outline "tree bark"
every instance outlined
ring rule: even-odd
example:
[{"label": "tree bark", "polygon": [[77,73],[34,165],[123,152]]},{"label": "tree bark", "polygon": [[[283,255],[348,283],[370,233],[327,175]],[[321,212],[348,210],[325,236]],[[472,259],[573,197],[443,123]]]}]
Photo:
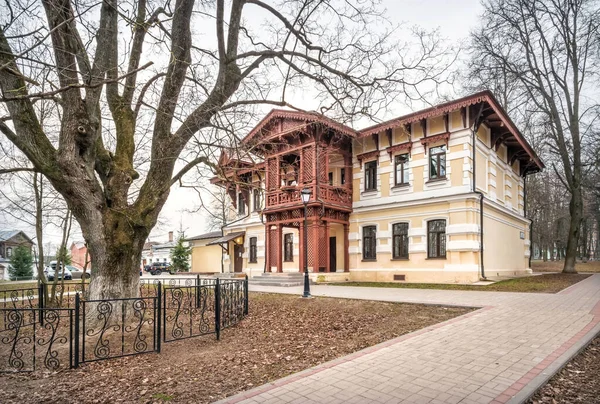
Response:
[{"label": "tree bark", "polygon": [[577,273],[576,269],[575,269],[579,236],[581,225],[583,218],[583,198],[581,186],[579,186],[572,189],[571,199],[569,205],[570,219],[568,236],[567,240],[566,255],[565,261],[562,273]]}]

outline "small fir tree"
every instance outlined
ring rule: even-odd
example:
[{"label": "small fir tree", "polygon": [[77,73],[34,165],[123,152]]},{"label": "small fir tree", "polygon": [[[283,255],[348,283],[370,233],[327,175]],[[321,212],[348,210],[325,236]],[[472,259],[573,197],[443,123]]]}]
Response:
[{"label": "small fir tree", "polygon": [[172,250],[170,255],[172,267],[171,268],[173,272],[189,272],[189,257],[191,253],[191,248],[184,245],[184,236],[182,232],[178,238],[177,243]]},{"label": "small fir tree", "polygon": [[58,264],[59,262],[63,265],[71,265],[72,261],[72,258],[66,246],[61,246],[57,251],[56,256],[56,260]]},{"label": "small fir tree", "polygon": [[26,247],[22,246],[18,246],[14,251],[10,260],[9,269],[9,274],[10,280],[17,280],[21,278],[33,276],[33,257],[30,250]]}]

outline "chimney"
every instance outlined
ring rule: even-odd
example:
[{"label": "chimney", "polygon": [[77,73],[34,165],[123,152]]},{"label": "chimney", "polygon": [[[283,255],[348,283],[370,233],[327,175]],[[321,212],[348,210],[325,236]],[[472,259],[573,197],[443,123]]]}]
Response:
[{"label": "chimney", "polygon": [[168,236],[169,234],[169,242],[173,242],[173,231],[169,231]]}]

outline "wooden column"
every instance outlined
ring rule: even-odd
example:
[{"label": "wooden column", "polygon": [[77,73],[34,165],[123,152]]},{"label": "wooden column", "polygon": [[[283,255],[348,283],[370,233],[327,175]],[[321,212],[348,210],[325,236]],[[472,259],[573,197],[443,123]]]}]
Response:
[{"label": "wooden column", "polygon": [[317,216],[312,219],[313,225],[312,232],[313,238],[312,243],[313,241],[313,272],[318,272],[320,264],[320,257],[319,234],[319,220]]},{"label": "wooden column", "polygon": [[271,272],[271,270],[270,253],[269,253],[271,245],[270,238],[270,229],[271,225],[266,223],[265,228],[265,253],[264,251],[266,266],[266,272]]},{"label": "wooden column", "polygon": [[283,228],[281,224],[276,225],[276,238],[275,245],[277,249],[277,272],[280,273],[282,272],[282,264],[283,260],[282,247],[282,230]]},{"label": "wooden column", "polygon": [[343,224],[344,232],[344,272],[349,272],[349,224],[345,223]]},{"label": "wooden column", "polygon": [[299,250],[299,272],[303,272],[305,264],[304,263],[304,249],[308,247],[304,245],[304,223],[302,220],[299,227],[299,241],[298,243],[299,247],[298,252]]},{"label": "wooden column", "polygon": [[325,233],[324,233],[326,252],[326,257],[325,270],[326,272],[330,272],[330,264],[331,266],[330,257],[330,244],[329,240],[330,236],[330,225],[328,221],[325,221]]}]

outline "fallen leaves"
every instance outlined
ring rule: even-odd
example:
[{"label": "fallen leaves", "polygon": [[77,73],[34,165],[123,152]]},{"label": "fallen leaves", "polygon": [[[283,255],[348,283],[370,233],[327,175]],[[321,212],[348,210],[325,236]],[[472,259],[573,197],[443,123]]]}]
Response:
[{"label": "fallen leaves", "polygon": [[223,330],[220,342],[209,336],[189,339],[163,344],[161,354],[147,354],[87,364],[78,369],[54,374],[16,374],[0,376],[0,389],[3,393],[3,403],[26,403],[49,402],[74,403],[190,403],[205,403],[217,400],[401,335],[467,313],[469,309],[324,298],[305,300],[290,296],[251,293],[249,316],[235,327]]},{"label": "fallen leaves", "polygon": [[598,376],[600,373],[600,337],[596,337],[589,347],[571,361],[528,401],[529,404],[582,403],[600,403],[600,379]]}]

